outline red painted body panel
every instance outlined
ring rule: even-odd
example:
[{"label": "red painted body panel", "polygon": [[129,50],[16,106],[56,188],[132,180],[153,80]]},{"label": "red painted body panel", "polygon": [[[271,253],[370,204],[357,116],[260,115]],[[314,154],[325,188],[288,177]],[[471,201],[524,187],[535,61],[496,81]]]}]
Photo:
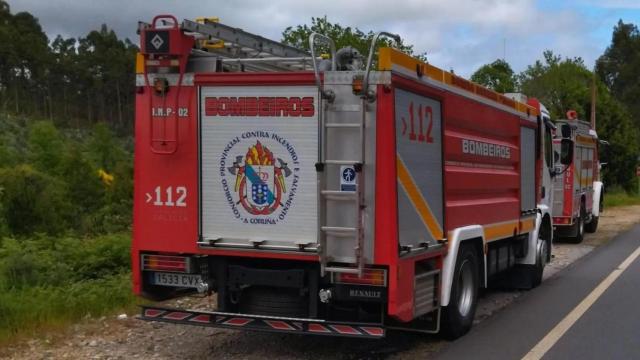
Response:
[{"label": "red painted body panel", "polygon": [[[453,93],[444,91],[400,76],[393,76],[391,91],[383,92],[378,88],[376,204],[389,204],[384,206],[376,205],[376,263],[390,265],[389,297],[388,314],[402,321],[410,321],[413,314],[413,283],[415,262],[423,259],[417,256],[402,259],[397,257],[397,204],[395,158],[394,95],[393,89],[399,88],[441,101],[443,112],[443,143],[444,171],[443,175],[445,212],[445,233],[458,227],[476,224],[488,224],[520,218],[520,127],[537,128],[537,123],[524,120],[519,116],[500,110]],[[473,140],[509,147],[510,155],[508,159],[466,154],[462,152],[462,139]],[[429,255],[441,259],[447,253],[445,248],[442,252]]]},{"label": "red painted body panel", "polygon": [[[134,213],[132,255],[132,263],[134,267],[134,290],[140,293],[139,250],[175,253],[191,252],[195,251],[195,242],[198,236],[197,231],[198,208],[197,199],[197,141],[196,92],[193,86],[183,86],[180,92],[180,98],[176,101],[163,101],[161,96],[154,94],[151,87],[145,87],[143,92],[137,94],[136,103],[136,120],[135,129],[136,137],[134,161]],[[152,121],[158,124],[167,120],[151,116],[151,108],[158,104],[174,109],[185,107],[190,109],[188,117],[169,119],[178,122],[175,151],[167,154],[155,152],[152,148]],[[187,191],[185,201],[186,207],[155,205],[157,195],[156,190],[159,186],[161,201],[165,202],[167,188],[185,187]],[[171,87],[167,95],[178,92],[176,87]]]},{"label": "red painted body panel", "polygon": [[379,85],[378,90],[376,125],[376,191],[377,195],[376,199],[375,246],[375,263],[388,265],[389,269],[388,314],[397,318],[402,321],[410,321],[413,316],[413,280],[415,259],[408,260],[399,260],[398,247],[398,223],[396,165],[395,156],[396,151],[395,136],[395,92],[391,89],[385,90]]},{"label": "red painted body panel", "polygon": [[[520,177],[519,172],[520,148],[520,117],[452,93],[446,93],[443,103],[444,141],[445,190],[445,231],[464,226],[475,224],[486,224],[517,219],[520,215]],[[509,159],[495,157],[464,154],[462,150],[462,139],[474,140],[480,142],[500,145],[510,149]]]},{"label": "red painted body panel", "polygon": [[386,154],[395,154],[395,131],[394,116],[395,110],[394,103],[395,95],[393,89],[382,91],[382,87],[378,87],[378,95],[376,125],[376,182],[377,204],[387,204],[383,206],[376,206],[374,261],[378,264],[392,265],[396,263],[398,258],[397,243],[398,230],[397,225],[397,212],[396,164],[395,157]]},{"label": "red painted body panel", "polygon": [[574,164],[570,164],[567,168],[564,175],[563,188],[564,203],[563,204],[563,216],[570,217],[574,216],[573,212],[574,204],[575,200],[573,195],[574,183]]}]

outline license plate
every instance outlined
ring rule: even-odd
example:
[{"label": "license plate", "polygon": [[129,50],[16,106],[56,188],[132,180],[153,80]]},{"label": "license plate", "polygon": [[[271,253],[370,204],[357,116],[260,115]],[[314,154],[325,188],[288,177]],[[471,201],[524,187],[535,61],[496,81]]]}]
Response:
[{"label": "license plate", "polygon": [[185,274],[170,273],[158,272],[154,272],[153,275],[152,280],[155,285],[169,286],[174,287],[178,287],[195,288],[201,280],[201,275]]}]

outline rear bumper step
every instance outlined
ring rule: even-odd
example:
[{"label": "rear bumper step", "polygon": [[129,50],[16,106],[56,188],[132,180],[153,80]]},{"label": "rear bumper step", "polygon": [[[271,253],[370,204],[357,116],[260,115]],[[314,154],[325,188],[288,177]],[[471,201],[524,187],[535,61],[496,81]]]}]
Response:
[{"label": "rear bumper step", "polygon": [[242,330],[281,332],[303,334],[353,337],[379,339],[383,338],[386,333],[384,326],[380,324],[370,323],[355,323],[333,322],[316,319],[305,319],[265,316],[219,312],[214,312],[178,309],[149,306],[142,306],[142,312],[138,319],[149,321],[157,321],[181,324]]}]

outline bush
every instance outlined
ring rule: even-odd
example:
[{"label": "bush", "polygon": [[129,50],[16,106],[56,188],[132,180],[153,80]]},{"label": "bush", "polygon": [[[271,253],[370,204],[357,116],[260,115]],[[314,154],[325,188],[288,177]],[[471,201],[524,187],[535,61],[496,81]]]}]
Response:
[{"label": "bush", "polygon": [[32,331],[52,325],[61,325],[81,318],[86,315],[99,316],[120,308],[132,306],[137,301],[131,290],[130,261],[130,238],[128,234],[122,233],[88,239],[76,237],[55,237],[43,235],[20,239],[4,238],[0,245],[0,342],[18,334]]},{"label": "bush", "polygon": [[28,137],[28,158],[35,168],[43,172],[51,174],[55,174],[59,172],[65,150],[65,143],[60,133],[53,123],[48,121],[39,121],[30,126]]},{"label": "bush", "polygon": [[106,233],[117,232],[129,229],[131,224],[133,201],[133,169],[132,164],[125,162],[121,162],[117,164],[113,173],[114,179],[113,183],[106,189],[106,197],[105,206],[97,211],[92,218],[92,233]]},{"label": "bush", "polygon": [[3,198],[2,194],[4,193],[4,189],[0,186],[0,249],[2,246],[4,236],[9,236],[10,232],[5,216],[4,206],[1,200]]},{"label": "bush", "polygon": [[70,211],[70,207],[64,183],[25,164],[13,167],[0,169],[0,187],[2,191],[0,202],[2,204],[3,216],[11,233],[21,235],[39,232],[54,234],[58,234],[67,229]]},{"label": "bush", "polygon": [[92,130],[92,134],[87,145],[89,152],[89,157],[97,168],[101,168],[109,171],[113,171],[118,163],[125,160],[127,157],[123,149],[122,145],[119,144],[112,132],[105,123],[97,123]]},{"label": "bush", "polygon": [[69,151],[64,157],[61,165],[62,173],[61,177],[67,187],[69,196],[67,201],[70,203],[74,228],[85,234],[91,232],[88,222],[89,217],[105,205],[105,186],[97,175],[97,171],[81,152],[78,146],[74,144],[70,147]]},{"label": "bush", "polygon": [[[97,123],[91,131],[59,131],[51,121],[38,121],[31,123],[22,118],[15,118],[0,114],[0,236],[8,235],[29,236],[38,233],[53,235],[72,233],[79,235],[93,235],[126,230],[130,228],[132,211],[133,177],[131,150],[124,146],[126,142],[116,138],[105,123]],[[115,178],[111,184],[99,176],[99,171],[104,171]]]},{"label": "bush", "polygon": [[130,269],[130,236],[122,233],[88,239],[73,237],[64,237],[60,238],[42,235],[24,239],[4,239],[0,251],[0,291],[40,286],[62,286],[81,281],[94,280],[126,272]]}]

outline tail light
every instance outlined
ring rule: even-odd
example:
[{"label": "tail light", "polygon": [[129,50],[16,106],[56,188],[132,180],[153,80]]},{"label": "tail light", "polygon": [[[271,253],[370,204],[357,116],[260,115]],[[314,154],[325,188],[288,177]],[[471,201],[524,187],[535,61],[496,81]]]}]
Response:
[{"label": "tail light", "polygon": [[387,286],[387,273],[385,269],[368,268],[363,270],[362,276],[360,278],[358,274],[344,273],[334,273],[334,283],[351,284],[365,285],[374,286]]},{"label": "tail light", "polygon": [[142,270],[153,271],[178,272],[187,273],[192,272],[192,262],[190,257],[182,256],[158,255],[142,254]]},{"label": "tail light", "polygon": [[554,224],[563,225],[571,225],[572,221],[573,220],[569,217],[555,217],[553,218]]}]

